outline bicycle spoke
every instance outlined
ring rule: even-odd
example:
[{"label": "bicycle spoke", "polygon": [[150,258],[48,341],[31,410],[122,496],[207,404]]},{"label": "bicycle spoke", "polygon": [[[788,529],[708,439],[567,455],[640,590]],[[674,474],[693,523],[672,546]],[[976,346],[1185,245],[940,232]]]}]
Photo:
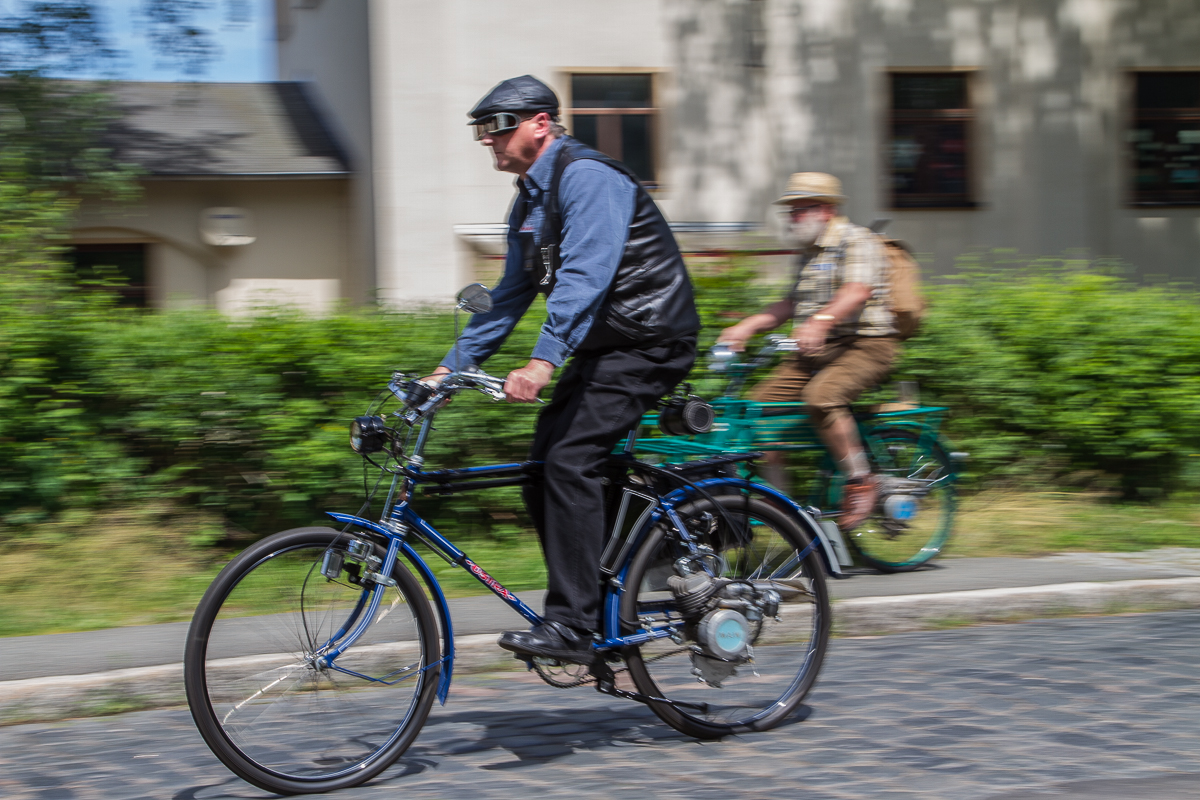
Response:
[{"label": "bicycle spoke", "polygon": [[231,768],[264,788],[289,793],[354,784],[366,768],[377,771],[407,747],[432,703],[436,670],[436,625],[420,588],[406,571],[396,575],[405,579],[390,589],[359,640],[327,664],[324,658],[342,645],[348,632],[362,622],[366,598],[375,586],[328,579],[319,572],[331,541],[345,540],[329,529],[304,529],[283,534],[277,547],[269,540],[250,550],[223,571],[196,613],[206,635],[202,641],[190,637],[186,663],[190,704],[205,740]]},{"label": "bicycle spoke", "polygon": [[[800,701],[817,674],[828,632],[828,601],[819,564],[812,554],[802,560],[796,557],[803,548],[793,522],[760,502],[750,508],[750,540],[712,536],[696,535],[702,546],[714,545],[721,564],[719,579],[747,584],[759,592],[770,589],[778,594],[779,606],[773,613],[748,622],[750,640],[745,655],[731,659],[714,657],[703,643],[701,616],[718,612],[702,609],[677,628],[687,638],[681,643],[662,638],[642,645],[635,657],[629,659],[630,672],[643,695],[668,699],[671,704],[651,703],[651,707],[668,723],[693,736],[712,736],[744,729],[764,729],[777,723]],[[673,562],[671,538],[661,530],[636,557],[627,581],[635,608],[623,613],[624,618],[638,617],[641,630],[682,616],[675,594],[659,588],[658,578],[648,583],[650,565]],[[726,511],[745,519],[746,508],[732,501]],[[713,619],[736,620],[727,616]]]}]

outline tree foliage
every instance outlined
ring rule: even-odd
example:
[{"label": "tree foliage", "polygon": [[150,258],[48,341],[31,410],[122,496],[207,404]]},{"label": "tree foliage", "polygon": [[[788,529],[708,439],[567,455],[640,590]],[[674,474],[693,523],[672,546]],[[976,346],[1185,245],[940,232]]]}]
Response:
[{"label": "tree foliage", "polygon": [[[123,53],[110,40],[103,23],[99,0],[20,0],[0,19],[0,73],[9,74],[20,73],[69,78],[83,70],[93,71],[116,68]],[[225,27],[240,26],[249,23],[251,8],[249,0],[158,0],[142,0],[133,12],[140,23],[138,27],[162,67],[173,67],[190,76],[201,76],[221,54],[216,32],[198,21],[206,10],[223,5]]]}]

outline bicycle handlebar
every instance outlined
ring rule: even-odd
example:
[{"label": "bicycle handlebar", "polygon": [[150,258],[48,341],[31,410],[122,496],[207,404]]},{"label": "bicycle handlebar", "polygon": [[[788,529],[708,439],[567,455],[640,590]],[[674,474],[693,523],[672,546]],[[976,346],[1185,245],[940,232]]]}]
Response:
[{"label": "bicycle handlebar", "polygon": [[756,355],[746,362],[739,361],[737,352],[733,351],[727,344],[718,342],[709,350],[709,368],[715,372],[721,372],[740,367],[742,371],[748,371],[763,366],[768,363],[773,355],[780,352],[794,352],[798,350],[796,340],[777,335],[771,335],[760,349]]},{"label": "bicycle handlebar", "polygon": [[[474,389],[498,402],[507,401],[507,396],[504,390],[506,379],[491,375],[475,367],[448,373],[436,384],[417,379],[411,379],[401,373],[394,373],[388,384],[389,391],[404,404],[406,410],[403,415],[411,423],[437,409],[456,394],[466,389]],[[537,398],[536,402],[544,404],[544,400]]]},{"label": "bicycle handlebar", "polygon": [[709,350],[709,369],[715,373],[725,373],[730,376],[723,394],[728,397],[735,396],[751,373],[760,368],[769,364],[777,352],[795,352],[799,349],[795,340],[776,334],[767,337],[766,341],[756,354],[744,361],[739,359],[739,353],[734,351],[726,344],[718,342]]}]

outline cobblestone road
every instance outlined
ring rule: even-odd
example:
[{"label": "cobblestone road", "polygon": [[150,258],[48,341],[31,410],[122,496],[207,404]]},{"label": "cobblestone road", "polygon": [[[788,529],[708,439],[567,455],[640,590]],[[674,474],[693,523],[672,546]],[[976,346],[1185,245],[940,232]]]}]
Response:
[{"label": "cobblestone road", "polygon": [[[519,672],[457,678],[447,707],[436,706],[423,733],[402,761],[370,785],[337,793],[338,798],[614,798],[925,798],[1011,800],[1022,798],[1200,798],[1200,611],[1052,621],[834,641],[820,682],[797,718],[775,731],[704,743],[685,738],[662,725],[646,708],[583,689],[557,691]],[[231,776],[207,751],[184,709],[0,729],[0,798],[45,800],[262,798],[269,796]]]}]

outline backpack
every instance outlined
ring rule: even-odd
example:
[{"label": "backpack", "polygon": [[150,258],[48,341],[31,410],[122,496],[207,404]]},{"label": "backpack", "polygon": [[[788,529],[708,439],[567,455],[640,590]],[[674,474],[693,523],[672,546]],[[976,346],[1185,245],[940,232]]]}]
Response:
[{"label": "backpack", "polygon": [[926,309],[926,305],[920,291],[920,267],[908,246],[900,240],[889,238],[876,234],[884,247],[888,262],[888,305],[895,317],[895,326],[901,340],[908,340],[917,334]]}]

